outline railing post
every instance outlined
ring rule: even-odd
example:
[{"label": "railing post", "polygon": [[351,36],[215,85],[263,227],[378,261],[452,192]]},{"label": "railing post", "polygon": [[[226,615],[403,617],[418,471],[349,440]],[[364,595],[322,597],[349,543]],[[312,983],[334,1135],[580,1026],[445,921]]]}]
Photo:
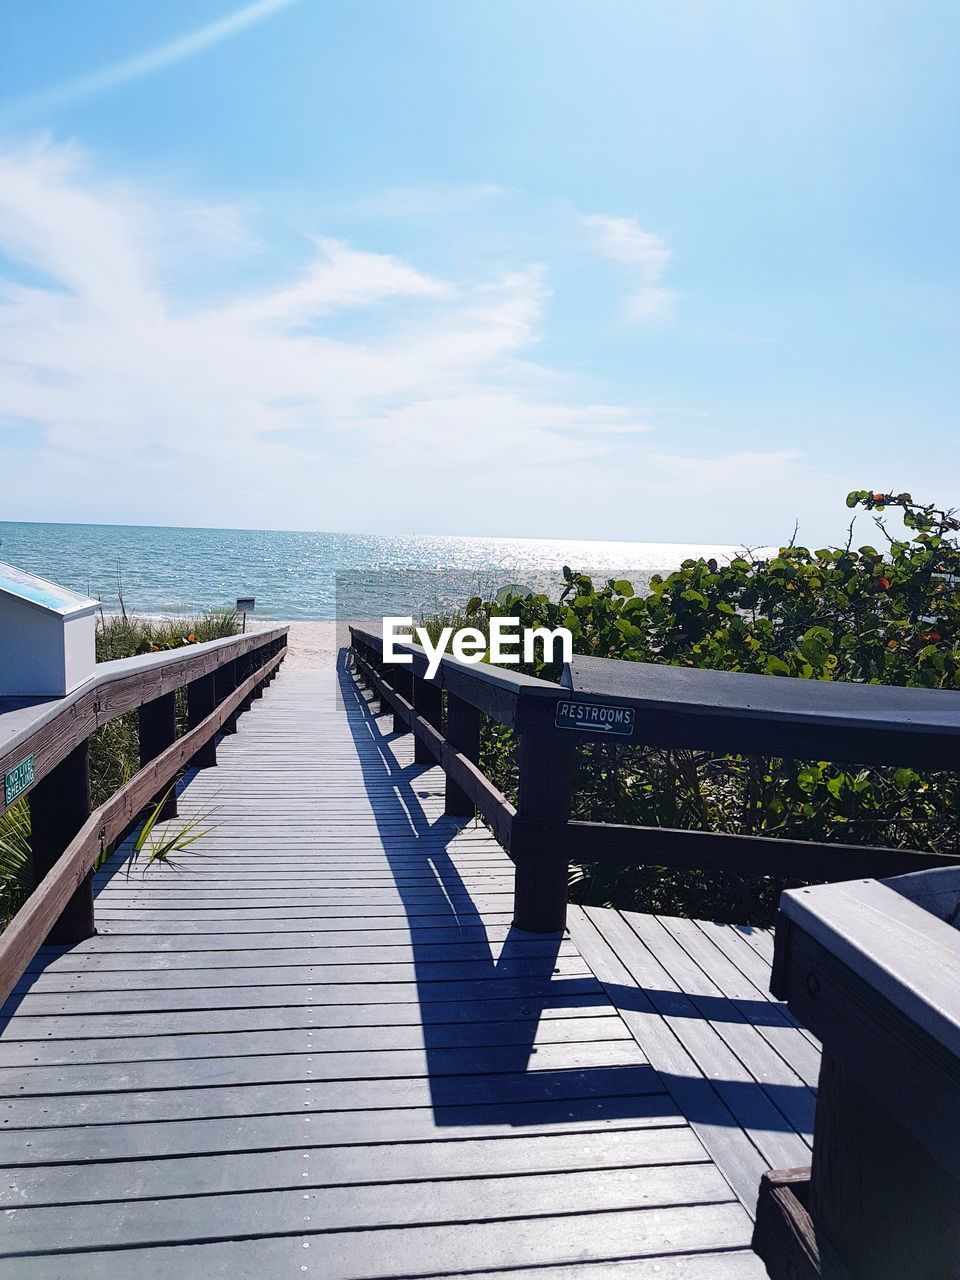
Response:
[{"label": "railing post", "polygon": [[[147,764],[175,742],[176,736],[176,697],[173,691],[141,705],[139,713],[140,759],[141,768]],[[159,813],[159,820],[166,820],[177,816],[177,802],[175,785]],[[152,804],[156,804],[162,797],[162,792],[153,799]]]},{"label": "railing post", "polygon": [[[187,687],[187,699],[188,725],[191,730],[215,711],[217,703],[215,683],[215,676],[212,672],[191,682]],[[191,760],[191,767],[200,768],[216,767],[217,763],[216,735],[214,735],[196,752]]]},{"label": "railing post", "polygon": [[[391,683],[398,693],[405,697],[407,701],[413,702],[413,686],[414,678],[411,670],[403,665],[391,665],[391,669],[395,673]],[[412,732],[399,713],[395,711],[393,717],[392,732],[401,735]]]},{"label": "railing post", "polygon": [[525,822],[542,823],[543,843],[531,851],[519,853],[516,858],[515,879],[514,926],[520,929],[541,933],[561,932],[566,926],[568,864],[550,845],[550,830],[566,822],[570,813],[573,757],[571,745],[553,735],[526,733],[520,736],[518,745],[519,783],[518,818]]},{"label": "railing post", "polygon": [[[236,659],[230,659],[218,666],[214,672],[216,701],[218,705],[231,693],[237,688]],[[237,716],[235,712],[221,725],[221,732],[225,735],[237,733]]]},{"label": "railing post", "polygon": [[[51,869],[89,816],[91,809],[89,758],[89,743],[85,741],[79,745],[54,769],[37,783],[29,795],[33,871],[37,886]],[[95,934],[93,887],[93,874],[91,870],[73,894],[46,939],[48,944],[64,945],[76,943]]]},{"label": "railing post", "polygon": [[[242,685],[252,672],[250,651],[239,656],[234,660],[235,672],[235,687]],[[238,716],[249,710],[252,704],[253,693],[248,693],[242,700],[237,710]]]},{"label": "railing post", "polygon": [[[382,649],[377,653],[372,647],[368,646],[366,656],[367,660],[383,682],[392,685],[392,670],[388,675],[387,668],[388,664],[384,663]],[[384,715],[394,710],[385,695],[379,694],[378,699],[380,707],[379,714]]]},{"label": "railing post", "polygon": [[[261,667],[266,659],[263,647],[262,646],[250,651],[248,660],[249,664],[248,673],[252,675],[256,671]],[[263,697],[264,680],[258,680],[253,689],[251,695],[251,699],[259,699]]]},{"label": "railing post", "polygon": [[[413,675],[413,703],[415,712],[438,729],[442,726],[442,690],[434,681]],[[414,763],[430,766],[436,763],[434,755],[427,745],[416,737],[414,753]]]},{"label": "railing post", "polygon": [[[445,736],[452,746],[474,763],[479,762],[480,732],[481,717],[479,709],[448,691],[447,699]],[[445,786],[445,813],[454,816],[472,818],[475,814],[475,807],[470,796],[447,774]]]}]

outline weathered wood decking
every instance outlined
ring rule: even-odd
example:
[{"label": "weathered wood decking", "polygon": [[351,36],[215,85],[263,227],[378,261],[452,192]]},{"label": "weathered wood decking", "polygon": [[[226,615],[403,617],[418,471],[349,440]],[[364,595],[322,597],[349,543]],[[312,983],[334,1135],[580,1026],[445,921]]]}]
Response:
[{"label": "weathered wood decking", "polygon": [[9,1003],[0,1050],[4,1227],[0,1276],[19,1280],[124,1276],[357,1278],[465,1275],[743,1280],[764,1274],[749,1248],[751,1206],[763,1168],[806,1163],[817,1047],[766,994],[770,939],[709,925],[573,908],[570,938],[536,937],[511,930],[512,867],[486,829],[442,816],[443,774],[412,764],[412,740],[390,735],[390,717],[375,717],[347,674],[286,671],[220,747],[220,766],[194,775],[180,800],[180,814],[210,811],[215,828],[176,871],[101,873],[97,906],[100,935],[67,951],[43,950]]}]

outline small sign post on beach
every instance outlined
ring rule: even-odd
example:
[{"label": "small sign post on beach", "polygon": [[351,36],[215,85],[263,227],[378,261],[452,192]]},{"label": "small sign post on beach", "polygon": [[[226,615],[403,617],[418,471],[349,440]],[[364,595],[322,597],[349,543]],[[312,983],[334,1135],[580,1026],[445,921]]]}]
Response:
[{"label": "small sign post on beach", "polygon": [[236,611],[243,615],[243,625],[242,630],[245,634],[247,613],[251,614],[255,612],[255,597],[238,597],[236,601]]}]

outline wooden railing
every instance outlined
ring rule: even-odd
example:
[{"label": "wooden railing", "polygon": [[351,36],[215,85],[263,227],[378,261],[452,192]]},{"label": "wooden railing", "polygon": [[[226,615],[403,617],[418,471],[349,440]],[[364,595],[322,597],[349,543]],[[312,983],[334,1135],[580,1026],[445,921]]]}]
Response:
[{"label": "wooden railing", "polygon": [[[556,932],[565,926],[568,864],[604,861],[763,875],[802,883],[888,876],[960,863],[959,854],[570,820],[573,752],[578,741],[719,750],[731,753],[946,769],[960,769],[960,694],[727,673],[600,659],[574,658],[562,686],[485,664],[468,665],[446,655],[433,680],[426,680],[426,651],[411,642],[395,645],[413,660],[407,665],[384,662],[381,635],[351,626],[352,654],[358,674],[393,712],[395,731],[415,734],[417,762],[440,764],[446,774],[446,812],[462,817],[479,812],[515,863],[515,924],[533,932]],[[478,768],[481,714],[514,730],[517,736],[518,802],[515,807]],[[589,714],[563,714],[571,708],[596,708],[616,730],[589,727]]]},{"label": "wooden railing", "polygon": [[[263,691],[286,654],[287,627],[198,644],[181,649],[99,664],[93,676],[65,698],[0,705],[0,777],[27,765],[30,784],[17,794],[29,797],[35,890],[0,936],[0,1004],[6,998],[43,942],[74,943],[94,934],[93,868],[102,851],[129,828],[145,807],[162,799],[183,768],[216,766],[216,734],[236,732],[237,719]],[[91,811],[89,741],[92,732],[120,715],[139,710],[140,769],[103,804]],[[186,689],[188,730],[177,737],[176,692]],[[176,800],[173,794],[165,803],[160,817],[176,817]],[[0,814],[9,806],[0,790]]]},{"label": "wooden railing", "polygon": [[774,1280],[913,1280],[956,1280],[960,1267],[960,870],[949,868],[886,880],[860,879],[848,884],[810,887],[782,894],[777,923],[772,992],[822,1043],[811,1167],[767,1171],[761,1182],[753,1244]]}]

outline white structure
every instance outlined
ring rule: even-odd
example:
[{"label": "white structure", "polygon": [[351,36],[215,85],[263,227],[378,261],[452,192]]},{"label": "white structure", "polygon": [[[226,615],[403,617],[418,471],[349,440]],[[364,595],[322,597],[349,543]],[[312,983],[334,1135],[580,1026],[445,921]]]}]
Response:
[{"label": "white structure", "polygon": [[95,666],[96,602],[64,588],[9,565],[0,562],[0,696],[62,696],[70,692],[92,674]]}]

